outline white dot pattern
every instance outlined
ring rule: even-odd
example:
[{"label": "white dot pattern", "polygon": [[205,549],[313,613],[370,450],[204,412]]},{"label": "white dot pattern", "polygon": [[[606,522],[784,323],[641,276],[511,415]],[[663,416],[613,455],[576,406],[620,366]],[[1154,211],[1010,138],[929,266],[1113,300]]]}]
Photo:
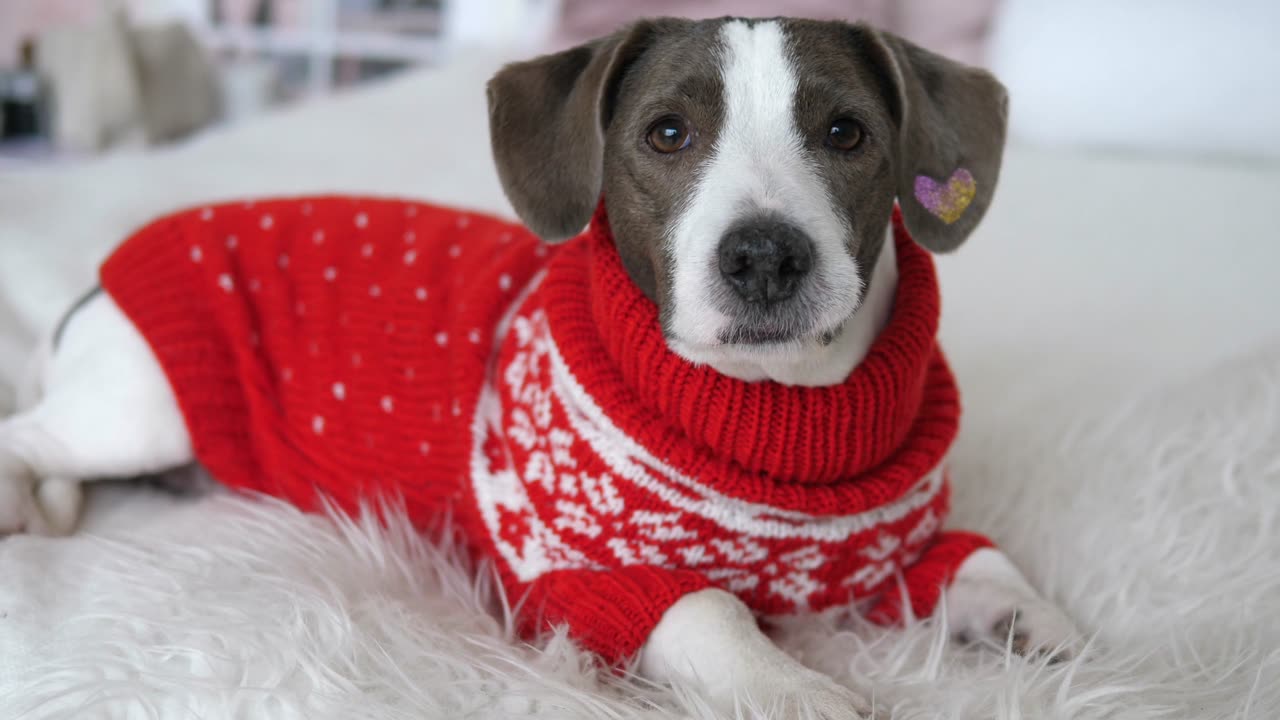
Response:
[{"label": "white dot pattern", "polygon": [[[411,225],[371,204],[331,212],[328,201],[288,211],[273,202],[229,208],[237,223],[218,234],[214,225],[208,237],[196,236],[188,251],[192,263],[202,264],[216,291],[232,295],[239,289],[261,295],[247,304],[250,324],[241,336],[274,370],[284,405],[301,430],[332,441],[345,439],[386,453],[402,442],[401,451],[426,457],[441,451],[436,433],[455,425],[468,408],[450,392],[440,390],[442,360],[452,351],[449,346],[477,348],[492,340],[492,328],[467,309],[481,306],[486,297],[509,304],[511,292],[533,269],[513,261],[505,267],[485,266],[499,243],[526,242],[523,236],[494,226],[481,218],[461,215]],[[361,423],[386,415],[386,422],[434,421],[427,433],[403,438]],[[536,249],[541,257],[549,253],[528,240],[520,258]],[[402,210],[407,218],[428,214],[409,204]],[[369,363],[346,342],[349,336],[369,355]],[[207,207],[198,213],[208,221],[221,211]],[[258,308],[274,309],[274,319],[255,313]],[[290,404],[302,392],[308,404]],[[370,392],[368,380],[383,386]]]}]

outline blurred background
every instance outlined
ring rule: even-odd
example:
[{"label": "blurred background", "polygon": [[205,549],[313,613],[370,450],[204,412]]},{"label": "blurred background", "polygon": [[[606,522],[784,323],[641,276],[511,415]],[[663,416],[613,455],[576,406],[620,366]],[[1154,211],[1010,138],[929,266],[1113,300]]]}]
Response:
[{"label": "blurred background", "polygon": [[1280,159],[1280,99],[1275,78],[1280,71],[1280,4],[1263,0],[1087,0],[1055,3],[1038,0],[795,0],[783,3],[758,0],[153,0],[4,0],[0,5],[0,162],[58,162],[123,147],[173,142],[219,124],[240,123],[278,107],[348,88],[415,66],[443,67],[470,46],[535,50],[561,47],[609,32],[627,20],[646,15],[788,15],[866,20],[954,58],[994,68],[1014,92],[1014,135],[1032,141],[1262,160]]},{"label": "blurred background", "polygon": [[0,412],[9,404],[30,350],[76,296],[92,285],[101,259],[132,230],[161,214],[198,203],[255,196],[331,192],[390,194],[511,215],[490,158],[483,86],[500,64],[599,37],[640,16],[791,15],[866,21],[951,57],[991,68],[1011,90],[1011,138],[994,204],[973,242],[945,263],[949,314],[975,322],[943,325],[960,340],[986,358],[1015,358],[1039,338],[1052,358],[1044,372],[1093,369],[1092,386],[1113,389],[1129,369],[1154,379],[1149,353],[1161,353],[1160,370],[1173,373],[1280,333],[1280,289],[1271,276],[1280,259],[1275,211],[1280,193],[1280,2],[1271,0],[584,0],[0,0]]}]

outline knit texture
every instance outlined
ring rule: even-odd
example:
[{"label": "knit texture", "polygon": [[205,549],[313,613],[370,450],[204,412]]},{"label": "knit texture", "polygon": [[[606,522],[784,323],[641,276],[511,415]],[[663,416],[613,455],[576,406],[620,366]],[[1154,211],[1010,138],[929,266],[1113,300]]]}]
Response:
[{"label": "knit texture", "polygon": [[902,589],[917,616],[931,612],[942,586],[970,551],[990,543],[976,535],[938,532],[949,505],[943,458],[956,432],[960,406],[954,380],[935,342],[939,307],[933,264],[894,217],[900,279],[893,316],[860,365],[840,386],[805,388],[737,381],[681,359],[666,348],[654,307],[624,272],[602,208],[584,235],[552,249],[518,226],[480,215],[395,200],[325,197],[223,205],[186,211],[157,221],[130,238],[102,267],[102,284],[148,340],[175,390],[199,459],[223,484],[265,492],[311,509],[324,496],[351,511],[362,500],[395,497],[423,527],[448,517],[476,554],[493,559],[526,634],[563,622],[578,641],[613,663],[633,656],[665,610],[683,594],[714,585],[734,592],[759,614],[781,614],[880,597],[872,617],[889,622],[903,616]]}]

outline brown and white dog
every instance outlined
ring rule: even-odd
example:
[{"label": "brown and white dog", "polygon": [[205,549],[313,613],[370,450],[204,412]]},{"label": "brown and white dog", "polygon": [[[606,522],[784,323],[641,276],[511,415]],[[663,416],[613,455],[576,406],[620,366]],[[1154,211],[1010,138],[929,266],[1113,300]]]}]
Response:
[{"label": "brown and white dog", "polygon": [[[896,199],[917,242],[936,253],[952,250],[968,237],[990,203],[1004,148],[1006,92],[994,78],[862,25],[786,19],[726,19],[698,22],[668,19],[640,22],[595,43],[507,67],[489,85],[493,148],[502,181],[517,212],[529,227],[548,240],[569,237],[582,229],[604,191],[620,257],[633,282],[659,306],[663,334],[674,353],[736,379],[808,386],[830,385],[849,377],[890,315],[897,279],[893,245],[885,237]],[[67,533],[79,518],[82,480],[159,472],[193,460],[182,415],[146,343],[109,298],[98,294],[77,308],[45,359],[39,400],[23,413],[0,423],[0,532]],[[719,589],[687,594],[667,611],[645,645],[638,669],[652,679],[700,684],[715,701],[728,704],[746,695],[765,703],[803,697],[825,719],[858,717],[868,706],[850,691],[804,667],[770,643],[739,599]],[[954,633],[1012,643],[1021,651],[1073,649],[1079,640],[1072,622],[1034,591],[1003,554],[983,549],[966,560],[945,594],[945,618]],[[985,180],[975,188],[965,213],[944,224],[929,221],[920,202],[908,202],[916,178],[944,155]],[[130,422],[119,422],[121,407],[129,407]],[[747,249],[725,255],[725,243]]]}]

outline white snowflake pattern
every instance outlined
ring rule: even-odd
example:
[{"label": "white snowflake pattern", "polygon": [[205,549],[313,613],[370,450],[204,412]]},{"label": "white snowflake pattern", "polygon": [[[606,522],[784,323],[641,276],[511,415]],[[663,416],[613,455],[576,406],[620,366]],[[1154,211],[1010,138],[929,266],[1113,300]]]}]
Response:
[{"label": "white snowflake pattern", "polygon": [[[848,530],[847,540],[862,543],[855,562],[851,552],[832,544],[824,525],[842,518],[786,518],[787,523],[814,523],[812,534],[793,533],[782,537],[807,538],[782,552],[773,544],[780,513],[728,518],[699,505],[699,490],[671,481],[672,470],[630,448],[617,457],[606,457],[598,433],[604,432],[575,401],[574,376],[566,375],[545,312],[539,309],[513,316],[506,339],[513,345],[493,384],[487,387],[493,411],[481,425],[490,442],[497,436],[505,451],[486,453],[483,463],[487,469],[473,478],[486,489],[489,501],[476,494],[482,505],[501,496],[509,500],[503,507],[519,517],[503,516],[501,551],[517,575],[526,580],[548,570],[634,564],[695,568],[731,591],[766,595],[802,609],[831,582],[842,582],[854,592],[873,589],[904,565],[912,549],[933,535],[939,522],[929,509],[903,538],[886,530],[882,515],[868,527]],[[901,501],[923,507],[934,498],[940,483],[924,481]],[[627,505],[638,494],[651,493],[650,499]],[[704,533],[702,522],[718,523],[714,532]],[[847,576],[831,577],[833,563],[838,565]]]}]

